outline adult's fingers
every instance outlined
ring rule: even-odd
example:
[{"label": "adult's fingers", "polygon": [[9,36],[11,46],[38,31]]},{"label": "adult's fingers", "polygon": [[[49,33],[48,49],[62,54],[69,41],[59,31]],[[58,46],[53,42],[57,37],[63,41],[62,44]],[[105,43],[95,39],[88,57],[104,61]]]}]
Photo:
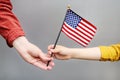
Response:
[{"label": "adult's fingers", "polygon": [[54,64],[52,61],[49,66],[46,66],[46,61],[45,63],[39,60],[36,61],[32,63],[34,66],[35,66],[44,70],[51,70],[53,68]]}]

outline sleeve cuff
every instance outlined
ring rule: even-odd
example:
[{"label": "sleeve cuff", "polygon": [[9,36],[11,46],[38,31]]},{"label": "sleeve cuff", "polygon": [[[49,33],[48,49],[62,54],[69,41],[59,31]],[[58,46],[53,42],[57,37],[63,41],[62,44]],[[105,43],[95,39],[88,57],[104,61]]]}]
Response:
[{"label": "sleeve cuff", "polygon": [[13,41],[19,37],[24,36],[25,36],[25,35],[24,31],[16,29],[17,30],[12,30],[9,34],[7,39],[7,43],[9,47],[13,47]]}]

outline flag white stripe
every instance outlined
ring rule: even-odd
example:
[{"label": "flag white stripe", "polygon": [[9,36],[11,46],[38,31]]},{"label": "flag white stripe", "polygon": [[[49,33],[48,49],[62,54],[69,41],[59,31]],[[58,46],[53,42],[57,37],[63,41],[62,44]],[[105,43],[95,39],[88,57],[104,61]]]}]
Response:
[{"label": "flag white stripe", "polygon": [[87,28],[83,25],[79,23],[78,25],[80,26],[89,32],[94,35],[94,32]]},{"label": "flag white stripe", "polygon": [[76,28],[91,38],[92,38],[94,37],[79,27]]},{"label": "flag white stripe", "polygon": [[84,46],[88,45],[84,43],[79,40],[65,31],[63,28],[62,30],[65,34],[79,43]]},{"label": "flag white stripe", "polygon": [[96,29],[94,28],[90,25],[87,23],[83,21],[85,20],[81,20],[82,23],[87,26],[91,29],[96,32]]},{"label": "flag white stripe", "polygon": [[[66,25],[70,27],[68,28],[70,28],[76,32],[77,33],[84,37],[86,39],[90,41],[91,39],[82,33],[75,29],[71,27],[65,22]],[[77,26],[77,28],[78,28],[78,27]]]},{"label": "flag white stripe", "polygon": [[[71,30],[64,26],[63,26],[65,29],[66,30],[70,33],[77,37],[81,40],[87,43],[89,43],[89,42],[82,38],[78,35],[80,33],[77,34],[71,31]],[[73,30],[75,29],[70,27],[70,26],[67,27],[71,28]]]}]

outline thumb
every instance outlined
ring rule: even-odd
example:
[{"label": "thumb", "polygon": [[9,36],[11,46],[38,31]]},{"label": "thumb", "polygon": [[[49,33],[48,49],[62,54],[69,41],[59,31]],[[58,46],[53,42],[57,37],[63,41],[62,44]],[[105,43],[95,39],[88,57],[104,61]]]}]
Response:
[{"label": "thumb", "polygon": [[52,54],[53,52],[55,54],[60,52],[60,50],[58,49],[52,49],[50,50]]}]

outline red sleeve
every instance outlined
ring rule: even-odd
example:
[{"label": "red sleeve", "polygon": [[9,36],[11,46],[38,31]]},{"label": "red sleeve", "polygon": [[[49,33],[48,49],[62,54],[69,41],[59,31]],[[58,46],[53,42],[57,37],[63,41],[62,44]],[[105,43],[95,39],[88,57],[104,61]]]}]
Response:
[{"label": "red sleeve", "polygon": [[7,43],[9,47],[13,47],[13,45],[12,44],[15,39],[21,36],[24,36],[25,34],[22,28],[21,27],[21,26],[18,20],[12,11],[12,5],[10,1],[11,0],[0,0],[0,35],[3,36]]}]

